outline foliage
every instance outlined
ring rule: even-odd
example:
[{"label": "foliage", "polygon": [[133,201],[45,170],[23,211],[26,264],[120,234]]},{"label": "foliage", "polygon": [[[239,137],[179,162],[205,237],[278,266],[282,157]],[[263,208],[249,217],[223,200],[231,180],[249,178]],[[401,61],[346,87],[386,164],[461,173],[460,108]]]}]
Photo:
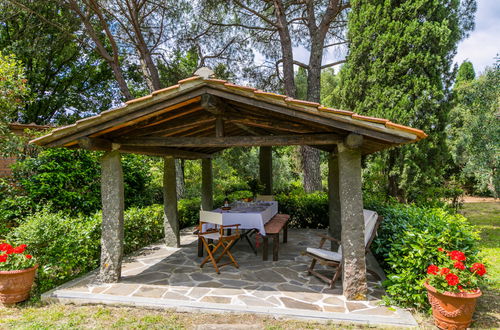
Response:
[{"label": "foliage", "polygon": [[8,125],[11,121],[15,121],[18,117],[18,113],[25,103],[30,94],[29,88],[26,86],[26,82],[24,70],[20,62],[15,56],[5,54],[0,50],[0,138],[0,156],[4,156],[17,153],[19,147],[20,141],[11,131]]},{"label": "foliage", "polygon": [[[26,218],[19,227],[12,230],[8,237],[9,241],[18,242],[26,242],[30,248],[30,252],[37,256],[40,266],[38,274],[38,291],[43,292],[95,268],[99,265],[101,226],[102,219],[100,213],[87,216],[80,215],[75,218],[62,212],[52,213],[46,208],[39,212]],[[163,210],[161,205],[154,205],[144,208],[129,208],[124,215],[124,252],[129,253],[149,244],[156,242],[163,237]]]},{"label": "foliage", "polygon": [[325,106],[332,107],[337,106],[341,103],[338,96],[336,91],[338,87],[339,83],[339,75],[335,74],[335,70],[331,68],[327,68],[321,72],[321,104]]},{"label": "foliage", "polygon": [[[37,206],[47,204],[53,211],[62,210],[73,215],[79,213],[90,214],[99,209],[101,204],[100,189],[100,176],[99,153],[82,150],[71,150],[64,148],[58,149],[48,149],[41,151],[37,157],[30,157],[16,163],[13,168],[14,177],[17,188],[8,195],[7,199],[0,202],[0,206],[6,210],[0,217],[11,219],[19,214],[23,210],[36,210]],[[149,157],[135,155],[126,155],[121,158],[124,175],[125,199],[126,206],[147,205],[152,203],[152,192],[150,188],[151,179],[148,170]],[[19,201],[23,207],[16,210],[16,205]]]},{"label": "foliage", "polygon": [[67,281],[86,271],[96,268],[98,264],[100,231],[100,220],[97,215],[88,217],[71,217],[61,212],[57,213],[51,213],[46,209],[24,219],[22,224],[11,232],[8,237],[8,241],[19,242],[24,242],[29,246],[32,253],[38,257],[39,266],[37,282],[37,290],[41,292],[47,291],[57,285]]},{"label": "foliage", "polygon": [[385,192],[402,200],[415,200],[421,192],[428,188],[442,184],[449,158],[445,141],[444,129],[447,123],[447,114],[449,110],[450,86],[453,76],[452,64],[458,41],[463,38],[472,27],[476,4],[474,0],[451,1],[409,0],[399,2],[378,0],[368,2],[359,0],[350,2],[351,8],[348,24],[349,51],[347,63],[341,68],[339,94],[342,100],[342,106],[361,114],[389,119],[397,123],[422,129],[430,136],[418,143],[401,147],[371,157],[369,161],[379,159],[385,166],[379,167],[389,179],[386,187],[379,187]]},{"label": "foliage", "polygon": [[384,286],[392,303],[404,307],[411,307],[419,309],[429,308],[425,290],[422,284],[426,276],[427,267],[440,261],[442,255],[437,248],[442,248],[449,251],[456,250],[462,251],[472,258],[476,258],[479,252],[477,247],[478,233],[470,223],[462,215],[449,213],[443,209],[420,207],[395,203],[384,204],[368,202],[364,207],[377,211],[384,219],[371,249],[383,267],[387,276]]},{"label": "foliage", "polygon": [[457,72],[457,74],[455,82],[456,85],[460,84],[460,83],[474,80],[476,76],[474,68],[472,62],[465,60],[460,66]]},{"label": "foliage", "polygon": [[26,104],[19,112],[18,120],[25,123],[34,122],[40,124],[54,122],[67,123],[92,114],[98,113],[110,107],[116,93],[110,69],[92,53],[91,47],[85,45],[85,38],[77,36],[80,25],[67,8],[56,1],[39,1],[17,0],[15,5],[8,1],[0,2],[0,48],[13,54],[24,64],[27,85],[34,95],[33,102]]},{"label": "foliage", "polygon": [[462,252],[457,250],[447,251],[442,248],[437,249],[441,253],[438,257],[438,263],[429,265],[427,269],[427,276],[428,284],[435,288],[439,292],[475,292],[479,290],[480,283],[484,282],[483,276],[487,273],[485,266],[476,258],[469,258]]},{"label": "foliage", "polygon": [[0,271],[6,271],[21,270],[33,267],[36,265],[36,259],[30,254],[26,253],[27,245],[23,244],[17,246],[13,246],[7,243],[0,243]]},{"label": "foliage", "polygon": [[290,214],[290,226],[297,228],[327,228],[329,224],[328,201],[328,196],[325,192],[305,193],[302,189],[288,194],[283,193],[275,195],[275,199],[279,202],[279,208],[281,213]]},{"label": "foliage", "polygon": [[[496,197],[500,197],[500,175],[499,171],[500,163],[500,123],[499,118],[500,96],[500,63],[494,67],[486,69],[484,73],[476,79],[463,80],[457,81],[454,91],[455,97],[455,105],[450,114],[450,124],[447,130],[449,138],[449,143],[453,159],[460,170],[461,179],[465,181],[469,178],[474,178],[476,191],[481,192],[486,191]],[[468,77],[474,77],[470,73]]]}]

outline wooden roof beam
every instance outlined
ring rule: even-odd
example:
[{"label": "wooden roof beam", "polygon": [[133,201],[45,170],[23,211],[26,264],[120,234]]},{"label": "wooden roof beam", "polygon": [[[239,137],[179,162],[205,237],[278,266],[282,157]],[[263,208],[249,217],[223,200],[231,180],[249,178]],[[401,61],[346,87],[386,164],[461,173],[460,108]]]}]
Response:
[{"label": "wooden roof beam", "polygon": [[171,156],[176,158],[191,159],[211,158],[211,155],[203,153],[183,150],[168,147],[148,146],[133,146],[115,143],[105,139],[84,137],[78,140],[78,145],[83,149],[95,151],[108,151],[117,150],[124,153],[128,153],[141,154],[153,156]]},{"label": "wooden roof beam", "polygon": [[271,146],[302,145],[320,145],[335,144],[343,142],[342,138],[335,134],[301,134],[299,135],[256,136],[237,136],[215,137],[152,137],[120,138],[116,139],[112,142],[133,146],[177,147],[197,147],[201,148],[208,147],[220,147],[224,148],[229,147]]}]

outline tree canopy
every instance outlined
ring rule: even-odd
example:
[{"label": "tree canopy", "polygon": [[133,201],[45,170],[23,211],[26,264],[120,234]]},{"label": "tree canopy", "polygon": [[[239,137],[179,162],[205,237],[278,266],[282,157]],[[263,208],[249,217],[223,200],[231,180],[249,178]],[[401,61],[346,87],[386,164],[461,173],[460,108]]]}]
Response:
[{"label": "tree canopy", "polygon": [[463,71],[465,63],[468,74],[458,82],[454,89],[455,97],[455,104],[450,113],[450,123],[447,130],[451,152],[455,163],[459,166],[462,179],[473,178],[477,191],[488,192],[498,199],[500,195],[500,111],[500,62],[493,67],[488,68],[475,80],[472,65],[465,61],[460,68],[459,73]]},{"label": "tree canopy", "polygon": [[387,188],[388,193],[401,199],[413,200],[419,197],[426,188],[442,184],[448,158],[444,132],[449,111],[450,89],[454,76],[453,61],[458,41],[462,39],[473,26],[473,17],[476,7],[475,1],[431,1],[427,0],[387,1],[378,0],[368,2],[353,0],[348,22],[349,53],[347,62],[341,71],[339,91],[343,107],[353,111],[371,116],[386,118],[398,123],[417,127],[425,131],[430,136],[419,143],[392,150],[375,157],[384,163],[382,167],[388,177]]}]

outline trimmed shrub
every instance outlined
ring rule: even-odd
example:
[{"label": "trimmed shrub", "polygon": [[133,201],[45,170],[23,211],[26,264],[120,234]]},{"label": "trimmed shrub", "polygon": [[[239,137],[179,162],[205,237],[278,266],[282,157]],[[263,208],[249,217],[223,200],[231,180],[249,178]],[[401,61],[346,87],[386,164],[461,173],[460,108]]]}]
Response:
[{"label": "trimmed shrub", "polygon": [[44,292],[81,274],[97,267],[100,253],[100,236],[101,220],[100,215],[81,217],[71,217],[61,212],[57,213],[50,213],[46,209],[29,217],[18,227],[9,233],[8,241],[20,244],[27,244],[29,252],[38,259],[40,266],[37,279],[37,292]]},{"label": "trimmed shrub", "polygon": [[[101,230],[102,217],[100,212],[90,216],[82,216],[72,217],[61,212],[57,213],[50,213],[47,209],[26,218],[21,225],[10,232],[7,238],[10,242],[27,244],[30,253],[36,256],[40,264],[37,281],[37,292],[44,292],[58,285],[74,278],[99,266]],[[145,208],[129,208],[124,215],[124,252],[129,253],[149,244],[156,242],[163,237],[163,205],[153,205]]]},{"label": "trimmed shrub", "polygon": [[323,192],[319,192],[308,194],[301,192],[302,193],[284,194],[279,194],[274,197],[279,202],[279,212],[291,215],[290,226],[296,228],[327,228],[329,225],[328,200],[327,194]]},{"label": "trimmed shrub", "polygon": [[460,250],[471,256],[475,256],[479,253],[476,242],[479,238],[478,232],[474,228],[461,214],[452,214],[442,209],[419,207],[413,205],[395,204],[371,204],[367,203],[366,207],[375,210],[385,218],[372,245],[371,249],[385,270],[387,277],[384,286],[389,296],[390,303],[405,307],[410,307],[422,310],[429,307],[426,295],[426,291],[422,284],[426,276],[426,270],[429,265],[437,262],[440,255],[439,247],[449,250]]},{"label": "trimmed shrub", "polygon": [[[28,158],[18,162],[12,167],[18,189],[10,195],[23,196],[31,203],[31,209],[36,210],[36,205],[44,205],[50,202],[50,208],[53,212],[62,211],[76,215],[80,213],[89,215],[101,208],[100,183],[100,166],[99,161],[100,153],[83,150],[72,150],[64,148],[51,148],[42,151],[36,158]],[[125,206],[141,206],[150,205],[153,199],[153,194],[149,169],[150,158],[139,155],[123,155],[122,162],[124,176]]]}]

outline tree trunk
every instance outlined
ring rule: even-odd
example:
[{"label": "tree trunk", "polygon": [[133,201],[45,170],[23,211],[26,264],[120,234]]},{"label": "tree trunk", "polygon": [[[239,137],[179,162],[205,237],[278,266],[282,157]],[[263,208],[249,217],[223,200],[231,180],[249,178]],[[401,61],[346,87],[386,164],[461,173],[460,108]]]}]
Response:
[{"label": "tree trunk", "polygon": [[135,8],[129,8],[130,14],[131,23],[133,28],[136,40],[136,47],[140,55],[141,59],[141,64],[144,64],[147,69],[145,75],[152,85],[153,90],[158,90],[162,88],[162,87],[157,68],[152,58],[150,49],[148,47],[142,34],[141,27],[140,23],[141,17],[139,17],[139,9]]},{"label": "tree trunk", "polygon": [[113,72],[115,78],[119,86],[119,88],[122,94],[125,98],[126,100],[130,100],[133,98],[128,87],[124,77],[120,65],[112,61],[110,62],[108,61],[109,64]]},{"label": "tree trunk", "polygon": [[292,45],[291,38],[290,34],[283,4],[281,0],[274,0],[275,14],[277,21],[278,31],[280,38],[280,42],[282,53],[282,57],[283,71],[285,92],[287,96],[294,98],[296,97],[296,88],[294,78],[293,50]]},{"label": "tree trunk", "polygon": [[182,159],[177,159],[175,160],[176,174],[176,183],[177,199],[181,199],[184,196],[185,192],[184,171],[184,160]]},{"label": "tree trunk", "polygon": [[321,181],[320,164],[319,150],[308,146],[300,146],[301,164],[303,172],[303,184],[305,192],[312,192],[317,191],[322,189]]}]

